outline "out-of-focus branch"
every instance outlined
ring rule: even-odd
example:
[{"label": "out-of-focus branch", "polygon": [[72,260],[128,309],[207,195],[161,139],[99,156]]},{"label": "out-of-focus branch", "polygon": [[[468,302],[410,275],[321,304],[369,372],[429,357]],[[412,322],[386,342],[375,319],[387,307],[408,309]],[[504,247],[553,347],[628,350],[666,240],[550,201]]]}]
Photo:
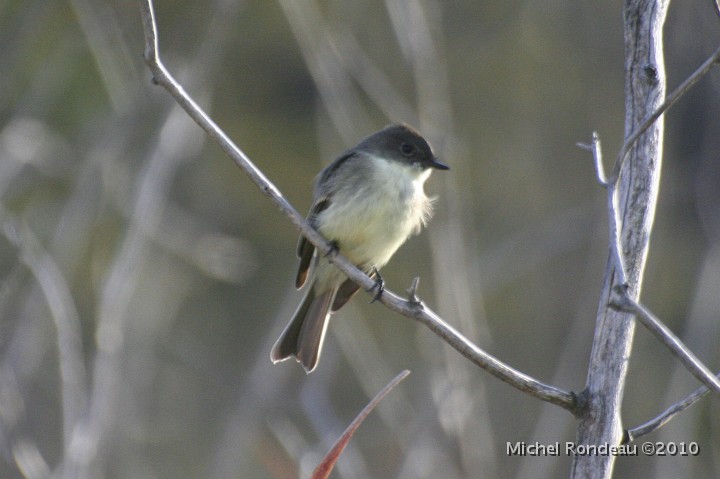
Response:
[{"label": "out-of-focus branch", "polygon": [[[162,64],[159,54],[156,24],[151,0],[145,0],[140,3],[146,45],[144,57],[147,64],[154,76],[153,81],[167,90],[188,114],[221,148],[274,203],[281,211],[312,244],[316,246],[321,254],[327,254],[330,261],[352,280],[367,291],[372,291],[376,283],[344,257],[333,252],[333,246],[308,224],[304,219],[290,204],[273,184],[227,136],[185,91]],[[514,369],[483,351],[419,302],[404,300],[386,289],[379,300],[389,308],[407,317],[412,318],[425,325],[468,359],[505,382],[537,398],[557,405],[574,413],[577,407],[574,394],[542,383]]]},{"label": "out-of-focus branch", "polygon": [[338,54],[336,46],[321,42],[311,32],[331,30],[329,26],[323,21],[319,5],[313,1],[298,2],[294,0],[278,2],[294,34],[308,70],[318,87],[318,91],[326,110],[341,138],[347,142],[354,138],[354,131],[358,128],[369,129],[371,121],[353,84],[353,80],[343,66],[342,55]]},{"label": "out-of-focus branch", "polygon": [[74,430],[80,419],[86,400],[86,379],[84,363],[80,318],[68,285],[60,269],[52,257],[44,250],[35,236],[26,224],[10,216],[10,213],[0,207],[0,215],[2,219],[2,233],[20,252],[20,256],[37,281],[45,297],[57,331],[58,361],[62,393],[63,429],[64,447],[69,449]]}]

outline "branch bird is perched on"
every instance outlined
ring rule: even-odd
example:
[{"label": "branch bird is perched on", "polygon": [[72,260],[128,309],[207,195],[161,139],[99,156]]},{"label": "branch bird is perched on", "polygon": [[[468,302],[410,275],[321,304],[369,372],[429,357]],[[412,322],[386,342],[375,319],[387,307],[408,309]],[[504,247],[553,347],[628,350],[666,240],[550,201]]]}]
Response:
[{"label": "branch bird is perched on", "polygon": [[[416,130],[404,125],[392,124],[369,136],[340,156],[321,172],[316,181],[313,204],[306,218],[310,224],[337,247],[339,252],[367,273],[372,273],[378,281],[378,294],[382,291],[382,281],[377,270],[385,265],[410,235],[418,232],[431,216],[433,201],[424,194],[423,185],[430,175],[432,169],[447,170],[448,166],[438,161],[426,140]],[[314,263],[314,277],[302,302],[271,351],[272,362],[278,362],[294,356],[309,373],[317,366],[330,314],[338,310],[358,291],[359,287],[321,255],[316,254],[314,246],[301,235],[297,250],[300,261],[296,282],[298,289],[305,284],[312,263]]]}]

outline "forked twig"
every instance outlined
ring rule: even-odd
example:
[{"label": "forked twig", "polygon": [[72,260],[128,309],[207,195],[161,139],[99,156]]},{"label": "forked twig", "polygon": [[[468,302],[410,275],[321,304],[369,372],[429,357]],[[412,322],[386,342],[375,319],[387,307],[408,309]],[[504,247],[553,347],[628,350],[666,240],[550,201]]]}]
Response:
[{"label": "forked twig", "polygon": [[633,314],[635,318],[655,335],[705,387],[698,390],[689,397],[673,406],[651,421],[637,428],[626,431],[626,441],[645,434],[662,426],[674,416],[694,403],[711,389],[720,392],[720,380],[708,367],[704,365],[680,339],[644,306],[632,298],[629,293],[620,233],[622,225],[619,216],[616,194],[619,179],[625,159],[639,137],[651,127],[657,119],[683,96],[696,82],[710,71],[720,60],[720,48],[718,48],[699,68],[668,96],[664,102],[628,137],[621,149],[610,177],[605,176],[600,142],[597,133],[593,133],[592,143],[588,144],[580,143],[579,147],[592,152],[598,181],[607,190],[607,200],[610,240],[610,253],[619,285],[615,289],[616,296],[612,299],[611,307]]}]

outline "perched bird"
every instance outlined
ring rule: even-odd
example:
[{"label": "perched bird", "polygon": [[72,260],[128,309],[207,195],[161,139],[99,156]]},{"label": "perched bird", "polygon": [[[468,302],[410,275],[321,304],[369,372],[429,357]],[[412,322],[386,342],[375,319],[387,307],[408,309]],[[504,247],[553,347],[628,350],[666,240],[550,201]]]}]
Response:
[{"label": "perched bird", "polygon": [[[373,275],[378,283],[378,294],[382,293],[382,279],[378,272],[411,234],[417,233],[430,218],[432,211],[432,200],[425,195],[423,186],[433,169],[448,170],[448,166],[438,161],[426,140],[414,129],[402,124],[392,124],[362,140],[354,147],[348,150],[321,171],[316,180],[313,204],[307,216],[308,222],[337,248],[339,252],[368,274]],[[300,262],[295,284],[300,289],[306,282],[310,268],[314,262],[314,275],[305,297],[272,349],[271,358],[274,363],[294,356],[309,373],[317,366],[330,314],[338,310],[358,291],[359,287],[334,266],[322,255],[316,254],[315,247],[301,235],[296,249]]]}]

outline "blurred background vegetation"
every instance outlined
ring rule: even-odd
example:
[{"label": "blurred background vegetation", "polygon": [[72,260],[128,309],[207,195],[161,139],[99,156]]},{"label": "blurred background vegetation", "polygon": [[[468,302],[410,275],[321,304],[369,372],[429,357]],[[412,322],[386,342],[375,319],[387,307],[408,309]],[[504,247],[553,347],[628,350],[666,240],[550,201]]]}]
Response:
[{"label": "blurred background vegetation", "polygon": [[[302,297],[294,288],[296,230],[151,79],[141,57],[144,48],[138,3],[119,0],[53,2],[8,0],[0,3],[0,442],[0,477],[217,478],[305,478],[342,430],[373,395],[403,368],[413,372],[363,425],[339,463],[334,478],[564,477],[571,459],[506,457],[506,441],[573,441],[575,421],[569,414],[519,393],[468,363],[424,328],[360,296],[333,318],[319,368],[309,377],[293,362],[271,365],[268,351]],[[584,384],[607,248],[605,192],[597,185],[590,155],[574,146],[599,131],[608,165],[620,147],[624,124],[622,2],[314,1],[180,1],[157,2],[161,54],[170,71],[303,214],[309,208],[313,176],[344,149],[391,120],[409,122],[427,135],[451,171],[433,175],[426,188],[438,197],[435,217],[427,229],[404,246],[383,272],[389,289],[401,293],[419,275],[421,299],[488,352],[544,382],[579,392]],[[662,186],[642,298],[710,366],[718,369],[720,290],[720,71],[703,79],[667,116]],[[720,418],[717,398],[707,398],[647,439],[700,443],[700,457],[618,459],[616,477],[718,477]],[[638,328],[623,409],[627,428],[649,419],[699,386],[656,340]],[[706,0],[688,0],[671,4],[665,39],[669,90],[690,74],[720,43],[720,21]]]}]

